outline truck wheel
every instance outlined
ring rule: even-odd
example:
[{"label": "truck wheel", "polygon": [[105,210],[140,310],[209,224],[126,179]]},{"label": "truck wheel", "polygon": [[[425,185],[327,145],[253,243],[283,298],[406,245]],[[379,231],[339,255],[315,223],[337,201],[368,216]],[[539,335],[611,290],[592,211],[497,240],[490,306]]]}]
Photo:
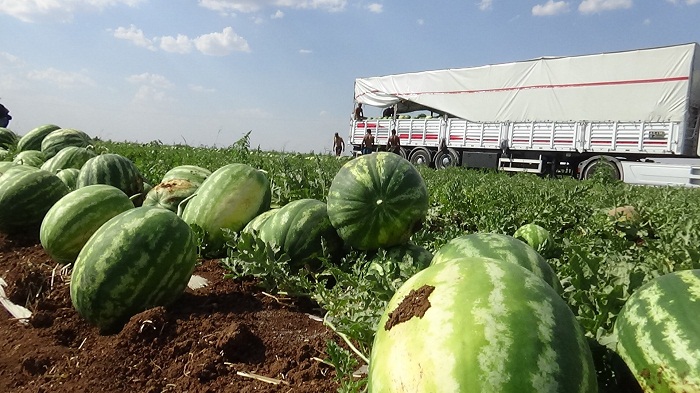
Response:
[{"label": "truck wheel", "polygon": [[455,166],[459,166],[459,154],[455,150],[451,148],[447,148],[442,150],[436,154],[435,159],[435,167],[439,169]]},{"label": "truck wheel", "polygon": [[417,165],[430,165],[431,161],[431,154],[427,149],[423,148],[416,148],[411,152],[409,160],[412,164]]},{"label": "truck wheel", "polygon": [[615,159],[610,157],[601,156],[587,163],[581,172],[580,179],[590,179],[595,176],[607,177],[609,180],[616,181],[621,180],[621,174]]}]

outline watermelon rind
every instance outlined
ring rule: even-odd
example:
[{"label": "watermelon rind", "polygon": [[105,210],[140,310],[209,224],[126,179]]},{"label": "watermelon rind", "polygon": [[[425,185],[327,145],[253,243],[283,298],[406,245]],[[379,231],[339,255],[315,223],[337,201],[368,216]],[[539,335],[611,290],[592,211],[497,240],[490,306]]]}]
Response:
[{"label": "watermelon rind", "polygon": [[380,319],[371,352],[368,377],[368,391],[374,393],[397,392],[471,392],[518,393],[597,393],[596,373],[591,352],[582,328],[566,303],[548,284],[521,266],[488,258],[469,257],[455,263],[451,262],[430,266],[411,277],[397,290]]},{"label": "watermelon rind", "polygon": [[62,149],[52,157],[48,159],[45,163],[41,165],[41,169],[43,169],[56,174],[59,170],[71,168],[81,169],[85,162],[97,155],[92,149],[74,146],[69,146]]},{"label": "watermelon rind", "polygon": [[71,191],[76,189],[77,179],[81,170],[74,168],[63,169],[59,170],[56,174],[57,177],[62,180]]},{"label": "watermelon rind", "polygon": [[8,150],[15,147],[19,139],[18,135],[14,132],[8,128],[0,127],[0,148]]},{"label": "watermelon rind", "polygon": [[442,263],[446,261],[466,257],[484,257],[496,259],[519,265],[531,271],[550,285],[559,293],[563,292],[561,283],[555,272],[543,257],[527,244],[511,236],[494,233],[473,233],[454,238],[448,242],[436,251],[432,261],[433,265]]},{"label": "watermelon rind", "polygon": [[189,226],[171,211],[157,207],[146,206],[131,209],[112,218],[99,228],[89,239],[77,257],[70,281],[70,294],[73,306],[81,316],[104,332],[118,331],[129,318],[142,311],[157,306],[167,306],[181,296],[192,274],[197,260],[195,236]]},{"label": "watermelon rind", "polygon": [[554,241],[549,231],[540,225],[533,223],[528,223],[520,227],[514,232],[513,237],[522,241],[523,241],[529,245],[544,257],[547,258],[552,257],[555,249]]},{"label": "watermelon rind", "polygon": [[645,392],[700,392],[700,321],[697,317],[700,312],[700,270],[696,269],[668,273],[646,283],[632,293],[617,316],[614,327],[614,334],[617,338],[616,349]]},{"label": "watermelon rind", "polygon": [[39,168],[43,165],[46,160],[45,155],[41,151],[35,150],[27,150],[19,152],[14,158],[12,162],[19,164],[26,165],[34,167]]},{"label": "watermelon rind", "polygon": [[375,154],[363,155],[344,164],[333,179],[327,197],[328,213],[332,224],[337,230],[340,236],[348,246],[361,250],[374,250],[407,243],[413,234],[420,226],[428,211],[428,192],[424,181],[420,174],[410,162],[393,153],[380,152]]},{"label": "watermelon rind", "polygon": [[85,132],[70,128],[60,128],[62,129],[55,130],[48,134],[42,141],[40,150],[44,153],[47,159],[54,156],[63,149],[70,146],[81,147],[86,147],[92,145],[92,140]]},{"label": "watermelon rind", "polygon": [[193,165],[182,165],[171,168],[163,177],[161,182],[166,182],[170,180],[181,179],[187,180],[196,186],[200,186],[208,176],[210,176],[212,172],[205,168]]},{"label": "watermelon rind", "polygon": [[111,153],[97,155],[87,160],[80,169],[80,173],[77,180],[76,187],[79,188],[94,184],[104,184],[111,185],[121,190],[130,197],[135,198],[140,197],[143,191],[143,178],[135,164],[130,160],[122,155]]},{"label": "watermelon rind", "polygon": [[84,187],[69,193],[54,204],[43,219],[40,229],[40,243],[50,257],[57,262],[66,264],[74,262],[82,248],[93,233],[108,220],[125,211],[134,208],[133,204],[126,193],[112,186],[99,184]]},{"label": "watermelon rind", "polygon": [[181,179],[173,179],[159,184],[152,188],[147,194],[143,202],[143,206],[155,206],[167,209],[177,213],[178,207],[181,202],[195,193],[198,187],[194,184],[187,180]]}]

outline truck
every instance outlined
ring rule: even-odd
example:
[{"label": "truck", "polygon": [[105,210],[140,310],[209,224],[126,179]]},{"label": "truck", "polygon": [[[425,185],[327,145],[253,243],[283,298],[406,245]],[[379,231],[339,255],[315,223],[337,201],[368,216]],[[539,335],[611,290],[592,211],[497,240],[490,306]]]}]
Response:
[{"label": "truck", "polygon": [[357,78],[354,85],[354,104],[392,115],[351,119],[349,141],[355,155],[360,154],[363,139],[368,131],[374,136],[374,151],[383,150],[392,130],[396,130],[401,146],[398,152],[415,165],[428,165],[440,168],[455,166],[496,169],[503,171],[572,176],[581,179],[590,178],[600,171],[608,176],[634,184],[699,186],[700,182],[700,120],[700,48],[697,42],[676,45],[574,56],[544,57],[529,60],[464,68],[456,68]]}]

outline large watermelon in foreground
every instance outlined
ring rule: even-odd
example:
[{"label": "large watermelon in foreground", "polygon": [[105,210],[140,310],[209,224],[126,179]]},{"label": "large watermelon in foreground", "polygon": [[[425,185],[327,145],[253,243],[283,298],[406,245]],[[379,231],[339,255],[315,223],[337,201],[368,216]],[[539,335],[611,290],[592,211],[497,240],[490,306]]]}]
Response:
[{"label": "large watermelon in foreground", "polygon": [[428,209],[428,193],[425,183],[420,174],[410,162],[393,153],[379,152],[374,154],[363,155],[346,163],[335,176],[330,187],[327,199],[328,213],[331,222],[347,245],[360,250],[372,250],[406,243],[424,219]]},{"label": "large watermelon in foreground", "polygon": [[122,191],[110,185],[97,184],[84,187],[69,193],[54,204],[43,219],[40,230],[40,240],[41,244],[51,258],[60,263],[72,263],[77,257],[82,248],[93,233],[111,218],[134,207],[128,196]]},{"label": "large watermelon in foreground", "polygon": [[192,198],[187,202],[182,213],[183,220],[191,225],[197,225],[207,233],[204,240],[208,249],[207,254],[212,255],[221,254],[224,246],[224,236],[222,228],[237,232],[243,229],[252,219],[270,208],[271,196],[271,190],[270,183],[265,173],[248,165],[236,163],[223,166],[210,175],[201,185]]},{"label": "large watermelon in foreground", "polygon": [[69,192],[68,187],[56,176],[48,172],[35,168],[16,165],[0,177],[0,232],[9,233],[14,233],[30,229],[38,229],[45,215],[54,204]]},{"label": "large watermelon in foreground", "polygon": [[404,283],[393,296],[380,320],[371,353],[368,385],[370,393],[405,392],[428,392],[551,393],[593,393],[597,391],[596,373],[591,353],[582,329],[569,307],[551,287],[538,277],[518,265],[486,258],[472,257],[460,261],[432,265],[416,274]]},{"label": "large watermelon in foreground", "polygon": [[197,258],[195,237],[189,226],[174,213],[165,209],[147,206],[131,209],[110,219],[93,234],[80,252],[74,265],[70,283],[70,294],[73,305],[80,315],[103,331],[108,332],[120,329],[129,318],[142,311],[157,306],[170,304],[182,294],[193,272]]},{"label": "large watermelon in foreground", "polygon": [[496,259],[519,265],[531,271],[553,287],[558,293],[562,293],[562,287],[557,275],[545,259],[526,243],[507,235],[492,233],[474,233],[454,238],[444,245],[435,253],[432,264],[439,264],[445,261],[465,257],[484,257]]},{"label": "large watermelon in foreground", "polygon": [[687,270],[667,274],[652,280],[636,290],[628,299],[616,320],[614,330],[618,340],[617,351],[646,392],[663,392],[667,393],[700,392],[700,303],[700,270]]}]

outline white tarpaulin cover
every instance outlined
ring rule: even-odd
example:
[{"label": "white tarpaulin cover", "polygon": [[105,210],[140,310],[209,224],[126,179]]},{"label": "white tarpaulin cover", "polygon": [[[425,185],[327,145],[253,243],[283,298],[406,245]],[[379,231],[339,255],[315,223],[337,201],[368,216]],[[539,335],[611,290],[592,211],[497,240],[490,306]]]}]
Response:
[{"label": "white tarpaulin cover", "polygon": [[700,103],[700,93],[696,88],[691,97],[690,86],[700,87],[700,52],[696,43],[665,47],[570,57],[550,57],[518,62],[467,68],[429,71],[355,79],[355,101],[371,106],[384,107],[407,101],[475,122],[560,121],[603,121],[608,120],[631,121],[685,121],[689,102]]}]

